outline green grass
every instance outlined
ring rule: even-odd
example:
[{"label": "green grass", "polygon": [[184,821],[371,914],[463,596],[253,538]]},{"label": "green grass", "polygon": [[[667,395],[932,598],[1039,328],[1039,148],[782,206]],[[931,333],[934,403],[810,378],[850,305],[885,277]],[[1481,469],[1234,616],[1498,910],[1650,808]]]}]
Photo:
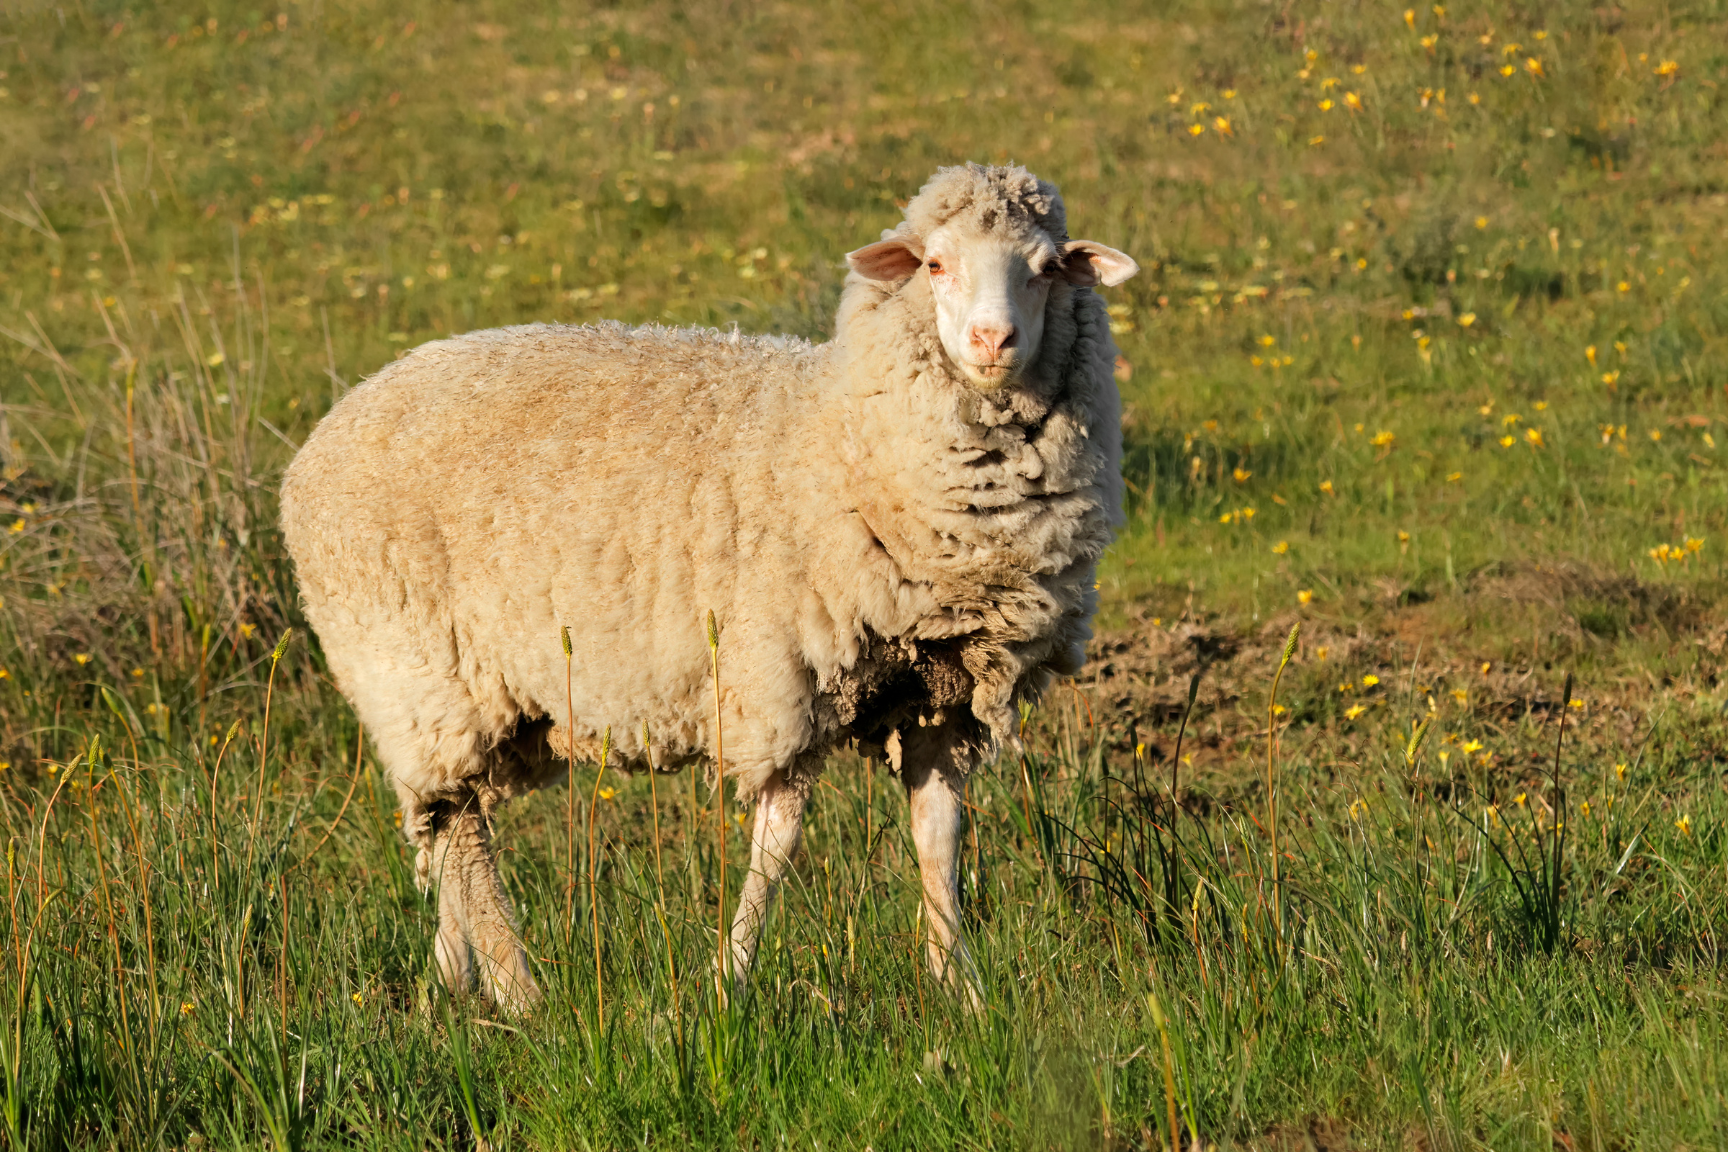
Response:
[{"label": "green grass", "polygon": [[[1719,941],[1728,924],[1723,643],[1728,276],[1715,256],[1728,221],[1728,11],[1719,2],[1532,10],[1176,4],[1148,16],[1124,6],[706,6],[548,11],[504,0],[483,6],[217,7],[191,15],[97,3],[0,16],[0,812],[9,841],[0,962],[0,1131],[9,1147],[1168,1147],[1167,1070],[1182,1136],[1226,1147],[1703,1148],[1724,1142],[1728,1026]],[[657,781],[665,880],[656,874],[648,780],[621,781],[598,815],[606,1028],[597,1031],[585,859],[565,857],[565,795],[536,795],[502,814],[504,865],[549,1001],[522,1022],[443,998],[431,977],[431,926],[381,781],[303,632],[271,676],[275,639],[300,623],[274,517],[279,468],[337,394],[408,346],[475,326],[605,317],[826,334],[847,250],[873,237],[937,164],[1013,158],[1063,186],[1074,231],[1133,253],[1144,272],[1109,296],[1120,329],[1131,523],[1103,572],[1109,645],[1028,724],[1028,756],[979,773],[964,891],[991,1007],[974,1018],[929,983],[917,960],[917,875],[895,782],[842,758],[829,773],[750,999],[717,1014],[709,981],[717,871],[711,798],[684,776]],[[1264,777],[1268,690],[1286,630],[1300,618],[1305,638],[1281,688],[1280,884],[1272,885]],[[1179,761],[1174,736],[1193,670],[1205,673]],[[1434,716],[1426,745],[1406,759],[1412,723]]]}]

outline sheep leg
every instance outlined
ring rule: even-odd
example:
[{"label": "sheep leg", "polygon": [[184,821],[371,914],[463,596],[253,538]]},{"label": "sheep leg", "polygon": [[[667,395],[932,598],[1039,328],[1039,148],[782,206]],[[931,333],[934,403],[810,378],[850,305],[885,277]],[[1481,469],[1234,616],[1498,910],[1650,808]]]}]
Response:
[{"label": "sheep leg", "polygon": [[439,886],[438,930],[435,940],[435,958],[445,988],[456,995],[464,995],[472,990],[474,981],[472,951],[458,915],[455,885]]},{"label": "sheep leg", "polygon": [[775,772],[757,793],[750,871],[745,881],[730,935],[732,989],[742,995],[754,962],[761,931],[778,886],[789,866],[800,840],[805,802],[803,792],[787,786],[783,773]]},{"label": "sheep leg", "polygon": [[439,886],[440,924],[436,949],[439,966],[448,987],[456,991],[466,990],[473,981],[474,960],[478,960],[484,992],[496,1003],[513,1013],[527,1010],[540,999],[540,991],[532,978],[491,848],[484,818],[471,806],[447,816],[447,823],[436,831],[432,869]]},{"label": "sheep leg", "polygon": [[919,729],[906,733],[901,745],[900,774],[908,795],[912,836],[919,858],[929,968],[934,978],[961,995],[974,1011],[982,1007],[980,980],[961,927],[958,884],[958,859],[964,820],[964,776],[954,760],[952,737],[940,729]]}]

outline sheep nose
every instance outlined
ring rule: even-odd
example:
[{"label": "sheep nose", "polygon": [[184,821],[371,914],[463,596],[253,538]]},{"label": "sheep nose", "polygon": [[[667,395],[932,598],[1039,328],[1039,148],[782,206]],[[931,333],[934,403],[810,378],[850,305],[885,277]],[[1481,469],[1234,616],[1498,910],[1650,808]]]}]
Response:
[{"label": "sheep nose", "polygon": [[1017,335],[1016,329],[1011,325],[976,325],[971,328],[969,337],[972,347],[986,359],[995,360],[1003,350],[1014,346]]}]

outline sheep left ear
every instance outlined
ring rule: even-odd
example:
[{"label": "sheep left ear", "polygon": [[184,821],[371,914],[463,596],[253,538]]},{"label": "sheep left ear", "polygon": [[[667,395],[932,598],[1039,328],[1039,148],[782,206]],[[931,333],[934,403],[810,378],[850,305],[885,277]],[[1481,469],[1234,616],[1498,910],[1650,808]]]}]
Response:
[{"label": "sheep left ear", "polygon": [[869,280],[891,282],[905,279],[913,275],[923,263],[923,248],[912,240],[902,237],[891,237],[863,247],[847,254],[845,258],[850,269]]},{"label": "sheep left ear", "polygon": [[1095,242],[1084,240],[1074,240],[1064,245],[1061,275],[1070,283],[1079,286],[1116,286],[1138,273],[1138,265],[1132,258],[1121,252]]}]

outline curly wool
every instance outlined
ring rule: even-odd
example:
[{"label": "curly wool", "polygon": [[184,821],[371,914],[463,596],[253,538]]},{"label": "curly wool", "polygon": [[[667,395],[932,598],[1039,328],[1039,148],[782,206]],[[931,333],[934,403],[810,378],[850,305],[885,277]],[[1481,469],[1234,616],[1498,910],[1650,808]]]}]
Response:
[{"label": "curly wool", "polygon": [[1019,166],[983,166],[969,162],[963,165],[940,168],[904,209],[905,220],[900,229],[925,238],[941,226],[958,225],[986,234],[1034,227],[1047,233],[1058,246],[1068,240],[1064,202],[1055,186]]}]

